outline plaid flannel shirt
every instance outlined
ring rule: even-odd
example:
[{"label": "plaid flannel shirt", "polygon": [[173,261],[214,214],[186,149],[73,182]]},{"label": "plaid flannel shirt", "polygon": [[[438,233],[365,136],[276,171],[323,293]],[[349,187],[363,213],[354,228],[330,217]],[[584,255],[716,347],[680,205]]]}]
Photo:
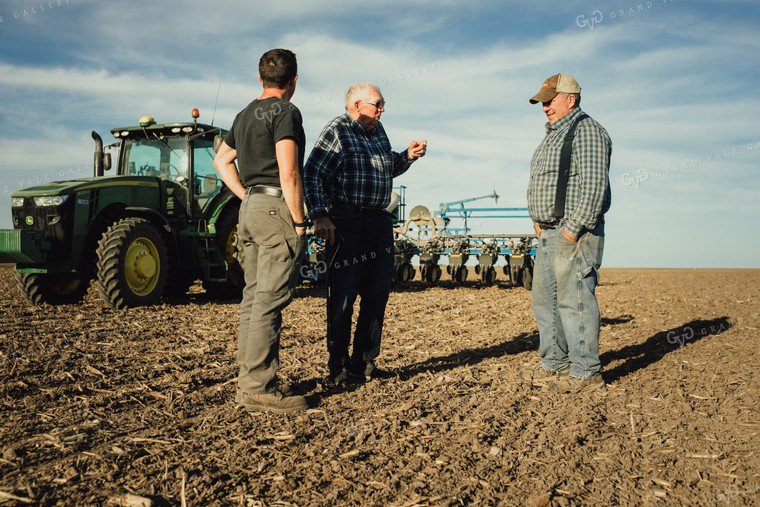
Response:
[{"label": "plaid flannel shirt", "polygon": [[377,124],[373,130],[367,130],[347,113],[330,121],[322,131],[304,167],[304,188],[305,198],[311,219],[328,216],[327,206],[338,202],[356,206],[383,209],[390,204],[393,178],[402,174],[407,170],[413,161],[408,158],[407,151],[399,153],[392,151],[390,143],[381,124]]},{"label": "plaid flannel shirt", "polygon": [[[611,191],[609,181],[609,171],[612,143],[606,130],[595,120],[587,117],[578,124],[573,145],[566,197],[564,216],[561,221],[562,227],[569,233],[578,237],[583,231],[593,229],[600,218],[609,210],[611,203]],[[578,115],[583,114],[579,108],[552,124],[546,123],[546,135],[534,153],[531,162],[531,169],[527,195],[529,215],[534,222],[550,223],[556,220],[553,215],[561,149],[567,131]]]}]

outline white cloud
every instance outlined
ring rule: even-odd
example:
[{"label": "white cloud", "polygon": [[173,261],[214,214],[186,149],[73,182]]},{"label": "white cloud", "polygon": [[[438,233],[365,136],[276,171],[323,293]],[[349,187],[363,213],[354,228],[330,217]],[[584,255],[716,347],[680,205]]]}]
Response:
[{"label": "white cloud", "polygon": [[[616,265],[735,265],[732,257],[708,258],[698,253],[686,238],[722,234],[721,224],[758,216],[756,164],[760,151],[746,146],[759,141],[752,114],[759,102],[751,96],[737,100],[736,91],[750,89],[747,77],[757,78],[755,58],[759,44],[753,25],[757,12],[744,19],[707,18],[704,9],[717,8],[714,2],[673,2],[627,18],[607,19],[592,31],[576,26],[575,16],[594,10],[578,0],[551,7],[473,2],[465,19],[458,4],[413,0],[359,5],[345,1],[260,3],[252,2],[199,3],[132,2],[129,9],[115,2],[72,0],[71,6],[10,26],[14,34],[45,35],[60,42],[59,47],[42,49],[69,57],[0,58],[0,84],[4,91],[0,133],[0,189],[92,162],[91,129],[106,137],[111,127],[133,124],[146,113],[161,122],[187,120],[192,107],[200,107],[202,121],[228,127],[237,112],[260,93],[256,68],[261,51],[277,46],[293,48],[299,59],[299,86],[293,100],[303,111],[309,147],[329,119],[343,112],[343,94],[351,83],[369,80],[381,85],[389,106],[382,120],[396,149],[403,149],[411,138],[428,138],[429,154],[396,182],[407,186],[408,208],[420,203],[436,209],[439,203],[499,192],[499,206],[524,207],[530,157],[544,133],[541,108],[527,103],[545,77],[559,71],[575,75],[583,88],[583,108],[608,128],[613,140],[613,203],[606,259]],[[504,16],[504,26],[526,32],[480,35],[484,17]],[[643,168],[650,174],[637,188],[622,179]],[[0,222],[9,223],[5,195],[0,191]],[[495,222],[502,228],[530,228],[530,223]],[[15,0],[2,9],[12,12],[26,4]],[[744,252],[740,266],[758,266]],[[679,244],[670,236],[671,227],[678,227]],[[737,154],[714,160],[725,149]],[[757,241],[741,249],[757,251]],[[750,10],[756,4],[734,1]],[[485,200],[476,206],[493,206]]]}]

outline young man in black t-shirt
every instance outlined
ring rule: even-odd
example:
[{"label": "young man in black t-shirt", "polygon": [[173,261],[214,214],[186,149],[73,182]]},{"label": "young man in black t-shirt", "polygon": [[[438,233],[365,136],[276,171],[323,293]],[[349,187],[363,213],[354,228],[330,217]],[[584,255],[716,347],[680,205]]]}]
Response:
[{"label": "young man in black t-shirt", "polygon": [[244,409],[287,413],[305,409],[308,405],[304,397],[290,394],[290,389],[278,383],[279,347],[282,318],[281,312],[291,301],[299,267],[306,249],[302,179],[305,139],[300,111],[289,102],[295,91],[297,76],[296,56],[288,50],[274,49],[264,54],[259,61],[259,80],[263,86],[263,94],[237,115],[214,160],[214,165],[224,182],[241,200],[238,236],[245,257],[244,264],[246,284],[240,309],[238,360],[240,367],[236,400]]}]

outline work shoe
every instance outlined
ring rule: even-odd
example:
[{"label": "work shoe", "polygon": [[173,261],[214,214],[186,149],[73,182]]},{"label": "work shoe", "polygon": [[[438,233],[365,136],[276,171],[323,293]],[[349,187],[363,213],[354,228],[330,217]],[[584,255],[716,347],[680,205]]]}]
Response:
[{"label": "work shoe", "polygon": [[[291,396],[294,392],[292,385],[288,383],[278,383],[275,389],[281,393],[285,396]],[[234,400],[236,404],[241,404],[243,398],[244,392],[238,388],[235,395]]]},{"label": "work shoe", "polygon": [[349,375],[353,378],[359,381],[370,381],[373,379],[385,379],[390,378],[394,375],[391,372],[378,368],[375,364],[373,360],[369,360],[364,365],[365,368],[349,372]]},{"label": "work shoe", "polygon": [[583,379],[567,376],[549,383],[549,390],[566,393],[571,392],[583,392],[603,388],[605,384],[601,374],[599,373],[588,379]]},{"label": "work shoe", "polygon": [[329,375],[325,380],[323,384],[325,388],[331,389],[344,388],[348,386],[353,379],[351,375],[347,369],[343,368],[338,374],[334,375]]},{"label": "work shoe", "polygon": [[259,393],[243,393],[239,402],[243,409],[247,411],[267,411],[275,413],[290,413],[299,411],[308,408],[308,404],[306,400],[303,396],[293,395],[286,395],[277,389],[271,392]]},{"label": "work shoe", "polygon": [[570,369],[569,366],[556,372],[552,372],[539,365],[533,368],[521,370],[519,373],[519,378],[526,381],[530,382],[533,387],[547,387],[550,382],[559,380],[568,377]]}]

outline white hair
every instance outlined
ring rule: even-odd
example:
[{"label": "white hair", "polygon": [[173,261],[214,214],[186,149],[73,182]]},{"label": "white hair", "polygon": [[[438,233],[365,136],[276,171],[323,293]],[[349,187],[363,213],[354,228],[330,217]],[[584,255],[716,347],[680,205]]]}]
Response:
[{"label": "white hair", "polygon": [[346,95],[345,104],[346,111],[350,109],[350,108],[356,100],[363,100],[358,96],[364,95],[368,91],[373,90],[382,95],[380,88],[376,85],[372,83],[366,82],[358,83],[350,87]]}]

